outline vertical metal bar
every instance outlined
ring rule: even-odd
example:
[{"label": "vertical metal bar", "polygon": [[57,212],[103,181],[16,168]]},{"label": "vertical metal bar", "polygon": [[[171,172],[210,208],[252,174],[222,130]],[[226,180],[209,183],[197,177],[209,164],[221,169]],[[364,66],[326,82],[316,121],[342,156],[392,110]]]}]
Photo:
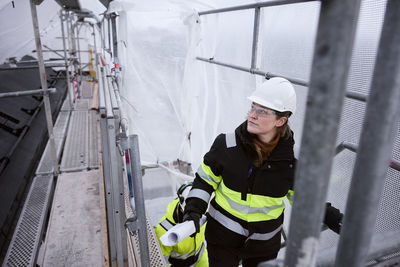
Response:
[{"label": "vertical metal bar", "polygon": [[76,24],[75,24],[77,28],[76,32],[77,34],[77,39],[76,37],[78,50],[79,68],[79,72],[78,87],[79,97],[81,94],[80,87],[82,79],[82,65],[81,54],[80,43],[80,39],[79,35],[80,33],[80,29],[82,25],[79,26],[78,21],[76,21]]},{"label": "vertical metal bar", "polygon": [[66,78],[69,101],[71,111],[72,110],[73,106],[73,96],[71,90],[70,78],[69,71],[69,65],[68,58],[66,50],[67,50],[66,46],[65,37],[66,39],[64,27],[64,22],[65,14],[63,10],[61,10],[60,13],[61,28],[62,32],[62,36],[64,52],[64,57],[66,73]]},{"label": "vertical metal bar", "polygon": [[49,136],[50,148],[54,169],[54,175],[56,176],[58,173],[58,165],[56,148],[53,130],[53,125],[51,108],[49,98],[49,94],[47,86],[47,81],[45,69],[43,60],[42,47],[40,37],[38,20],[36,7],[32,0],[30,2],[32,20],[36,47],[38,58],[39,70],[42,89],[46,92],[43,93],[43,102],[44,100],[46,118],[48,131]]},{"label": "vertical metal bar", "polygon": [[[93,32],[93,41],[94,47],[95,63],[97,67],[98,64],[97,51],[96,38],[95,29],[95,25],[93,24],[91,24]],[[98,73],[96,78],[98,79],[99,74]]]},{"label": "vertical metal bar", "polygon": [[65,12],[66,16],[66,24],[67,28],[68,42],[68,49],[69,57],[71,57],[73,49],[74,49],[73,46],[71,30],[71,25],[70,20],[71,22],[70,13],[67,11]]},{"label": "vertical metal bar", "polygon": [[382,32],[375,67],[363,128],[352,180],[346,207],[346,213],[336,258],[335,266],[364,266],[373,234],[380,198],[383,190],[387,169],[389,165],[396,131],[396,124],[400,100],[400,32],[400,2],[396,0],[388,0]]},{"label": "vertical metal bar", "polygon": [[106,26],[105,28],[105,22],[106,24],[105,17],[102,21],[101,27],[102,35],[101,40],[102,44],[102,48],[105,50],[106,49],[105,38],[106,35],[105,30]]},{"label": "vertical metal bar", "polygon": [[108,31],[107,33],[108,37],[108,48],[110,52],[111,50],[111,38],[110,34],[111,32],[110,25],[111,27],[110,23],[110,19],[108,15],[107,19]]},{"label": "vertical metal bar", "polygon": [[131,164],[133,179],[133,185],[134,197],[136,212],[138,223],[138,231],[141,260],[142,267],[150,267],[150,262],[147,231],[146,218],[142,180],[142,176],[140,158],[138,139],[138,135],[129,135],[129,155],[131,160]]},{"label": "vertical metal bar", "polygon": [[107,126],[106,112],[104,108],[101,108],[100,111],[101,116],[100,119],[101,134],[102,146],[103,154],[102,152],[103,164],[103,170],[105,189],[107,210],[108,238],[109,245],[110,257],[111,266],[117,266],[117,255],[115,242],[115,238],[114,217],[112,197],[111,176],[111,166],[110,149]]},{"label": "vertical metal bar", "polygon": [[260,15],[260,7],[257,7],[253,10],[255,11],[254,16],[253,36],[252,52],[251,69],[256,69],[257,61],[258,40],[259,33]]},{"label": "vertical metal bar", "polygon": [[117,15],[114,13],[113,13],[109,16],[111,16],[112,32],[113,44],[113,57],[116,58],[118,57],[118,43],[117,36],[116,19]]},{"label": "vertical metal bar", "polygon": [[[73,23],[73,17],[70,12],[69,15],[69,24],[71,43],[72,50],[71,53],[73,59],[74,75],[73,75],[77,82],[77,92],[79,95],[79,84],[77,78],[78,69],[77,62],[77,53],[75,35],[75,31]],[[75,94],[75,88],[73,88],[74,92],[74,96]]]},{"label": "vertical metal bar", "polygon": [[333,158],[335,154],[335,144],[345,91],[360,5],[360,0],[346,1],[332,0],[330,1],[321,1],[321,8],[310,82],[304,126],[306,132],[303,136],[296,174],[294,199],[288,238],[288,246],[285,255],[285,266],[305,266],[310,267],[315,266],[318,240],[321,229],[325,205],[326,196]]},{"label": "vertical metal bar", "polygon": [[110,155],[111,193],[112,208],[113,214],[113,218],[114,226],[115,242],[117,261],[117,266],[123,266],[127,265],[128,261],[127,242],[127,238],[126,231],[124,226],[126,218],[125,213],[124,190],[122,176],[119,175],[120,171],[122,171],[122,159],[119,153],[119,151],[116,145],[116,131],[118,124],[114,118],[107,118],[107,126],[109,150]]},{"label": "vertical metal bar", "polygon": [[[104,70],[102,65],[102,61],[100,57],[101,57],[99,52],[96,56],[98,58],[97,61],[98,63],[97,68],[98,76],[99,94],[99,104],[100,108],[106,108],[105,92],[104,88],[105,84],[104,83]],[[106,115],[106,110],[105,113]]]}]

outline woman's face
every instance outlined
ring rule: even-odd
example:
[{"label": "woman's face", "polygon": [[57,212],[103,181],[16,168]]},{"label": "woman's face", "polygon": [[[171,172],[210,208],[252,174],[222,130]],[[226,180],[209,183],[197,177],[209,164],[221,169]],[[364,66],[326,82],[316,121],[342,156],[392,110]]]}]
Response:
[{"label": "woman's face", "polygon": [[287,119],[286,117],[282,117],[278,118],[276,115],[275,111],[268,108],[260,105],[253,102],[247,117],[248,122],[247,125],[247,131],[250,133],[255,134],[259,137],[261,141],[268,142],[272,140],[275,136],[277,132],[277,127],[283,126]]}]

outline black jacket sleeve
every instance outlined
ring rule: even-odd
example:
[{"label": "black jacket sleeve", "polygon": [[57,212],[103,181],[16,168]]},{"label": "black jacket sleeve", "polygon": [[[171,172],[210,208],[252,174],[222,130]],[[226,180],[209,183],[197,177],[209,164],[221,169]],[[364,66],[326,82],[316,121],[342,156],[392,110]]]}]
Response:
[{"label": "black jacket sleeve", "polygon": [[[225,134],[220,134],[215,140],[209,151],[204,156],[203,160],[206,165],[210,167],[212,172],[218,177],[222,172],[222,166],[218,163],[218,159],[221,155],[221,152],[224,147],[226,147],[225,140]],[[205,202],[203,199],[195,197],[190,197],[186,200],[185,213],[194,212],[201,214],[205,213],[208,206],[208,202]],[[214,191],[214,188],[204,180],[198,171],[194,180],[193,185],[191,190],[198,189],[207,192],[211,196]]]}]

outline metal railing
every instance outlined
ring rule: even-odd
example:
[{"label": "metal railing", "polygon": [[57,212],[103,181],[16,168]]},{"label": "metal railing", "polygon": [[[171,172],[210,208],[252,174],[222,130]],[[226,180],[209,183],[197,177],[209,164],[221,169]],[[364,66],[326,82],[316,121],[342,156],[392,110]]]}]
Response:
[{"label": "metal railing", "polygon": [[260,13],[260,9],[268,7],[285,5],[292,4],[311,2],[317,2],[320,0],[275,0],[271,1],[257,3],[237,6],[236,6],[212,10],[204,11],[198,13],[199,16],[213,14],[243,10],[250,9],[254,9],[254,22],[253,29],[252,52],[251,65],[248,67],[239,66],[232,64],[215,60],[212,58],[196,57],[197,60],[203,61],[221,66],[227,67],[238,70],[265,77],[267,79],[278,76],[285,78],[295,84],[303,86],[308,86],[307,82],[301,79],[283,76],[284,75],[263,71],[258,69],[256,64],[257,60],[258,40],[259,35]]},{"label": "metal railing", "polygon": [[[116,24],[116,14],[108,15],[109,28],[108,35],[112,34],[113,39],[112,56],[114,61],[112,69],[108,64],[99,54],[97,59],[99,72],[102,75],[99,77],[100,91],[100,105],[102,136],[104,152],[103,155],[107,207],[109,227],[110,252],[111,262],[112,266],[122,266],[126,263],[128,258],[127,251],[127,237],[125,227],[131,235],[138,233],[140,252],[140,262],[143,267],[150,266],[149,246],[147,228],[147,219],[145,211],[138,140],[137,136],[127,136],[127,127],[126,120],[121,109],[121,101],[119,88],[120,84],[120,76],[118,58],[118,54]],[[124,190],[122,168],[124,162],[128,181],[130,209],[132,209],[134,216],[126,220],[125,209],[125,204],[123,196]],[[121,162],[124,156],[125,161]]]},{"label": "metal railing", "polygon": [[400,97],[400,19],[398,15],[400,11],[400,2],[395,0],[388,0],[382,29],[371,87],[370,97],[368,103],[355,165],[346,207],[346,214],[344,218],[343,227],[336,256],[335,266],[360,266],[364,264],[371,241],[377,216],[379,203],[385,181],[386,173],[390,160],[392,148],[396,135],[396,120],[398,116]]}]

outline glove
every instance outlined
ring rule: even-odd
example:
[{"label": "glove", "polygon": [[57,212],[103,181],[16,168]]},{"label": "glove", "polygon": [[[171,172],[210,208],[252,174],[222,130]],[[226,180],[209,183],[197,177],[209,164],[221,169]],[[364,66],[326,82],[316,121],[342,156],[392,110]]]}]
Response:
[{"label": "glove", "polygon": [[324,222],[330,229],[338,234],[340,234],[341,227],[342,223],[343,215],[340,211],[340,210],[330,205],[332,204],[328,202],[326,204],[326,208]]},{"label": "glove", "polygon": [[198,233],[200,232],[200,222],[201,214],[194,212],[188,212],[184,214],[183,219],[184,223],[186,221],[193,221],[195,226],[195,233],[194,233],[190,236],[193,237]]}]

